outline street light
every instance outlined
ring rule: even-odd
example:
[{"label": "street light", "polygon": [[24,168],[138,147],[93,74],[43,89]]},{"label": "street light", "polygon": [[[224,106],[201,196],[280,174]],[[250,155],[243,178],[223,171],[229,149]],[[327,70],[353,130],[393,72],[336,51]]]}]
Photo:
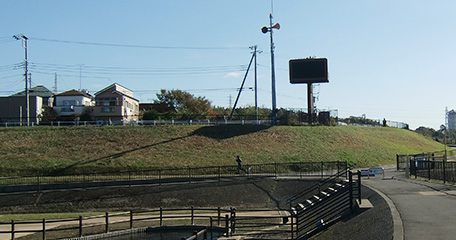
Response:
[{"label": "street light", "polygon": [[30,124],[29,107],[29,103],[28,78],[28,67],[27,48],[27,42],[28,38],[25,36],[21,34],[17,34],[19,35],[14,35],[13,38],[17,40],[22,40],[23,45],[25,52],[25,58],[24,62],[25,64],[24,68],[25,74],[24,72],[25,85],[25,89],[26,107],[26,116],[27,126],[31,125]]},{"label": "street light", "polygon": [[440,128],[440,129],[444,134],[444,160],[446,163],[447,157],[447,146],[446,148],[447,142],[446,138],[447,133],[447,129],[445,125],[441,125]]},{"label": "street light", "polygon": [[273,34],[273,30],[274,28],[278,30],[280,29],[280,25],[281,24],[277,23],[273,25],[272,20],[273,18],[271,13],[270,16],[270,26],[268,27],[264,26],[261,30],[265,34],[270,31],[270,38],[271,58],[271,70],[272,100],[272,123],[275,125],[277,122],[277,118],[276,99],[275,78],[274,59],[274,51]]}]

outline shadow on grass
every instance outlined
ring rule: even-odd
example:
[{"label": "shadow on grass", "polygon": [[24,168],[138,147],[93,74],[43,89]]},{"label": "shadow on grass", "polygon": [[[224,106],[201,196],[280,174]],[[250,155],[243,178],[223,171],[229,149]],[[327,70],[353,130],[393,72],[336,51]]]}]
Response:
[{"label": "shadow on grass", "polygon": [[208,126],[202,127],[194,131],[192,134],[193,135],[208,137],[213,139],[222,140],[231,138],[243,135],[246,135],[258,132],[263,131],[271,127],[272,126],[266,125],[215,125],[213,126]]},{"label": "shadow on grass", "polygon": [[[265,130],[271,127],[267,125],[215,125],[213,126],[206,126],[199,128],[190,134],[186,136],[179,137],[152,144],[146,145],[128,150],[105,156],[93,159],[75,162],[75,163],[56,169],[49,170],[43,174],[58,175],[66,174],[70,173],[74,173],[73,169],[76,167],[98,162],[111,160],[121,158],[127,154],[142,150],[151,148],[171,143],[178,140],[182,140],[194,136],[202,136],[214,139],[221,140],[232,138],[237,136],[246,135]],[[86,173],[93,172],[100,169],[98,166],[96,169],[84,169]]]}]

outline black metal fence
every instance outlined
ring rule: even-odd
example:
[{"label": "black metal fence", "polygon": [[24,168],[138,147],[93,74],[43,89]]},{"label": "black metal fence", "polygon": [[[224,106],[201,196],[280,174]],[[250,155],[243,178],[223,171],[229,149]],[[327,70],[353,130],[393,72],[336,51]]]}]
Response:
[{"label": "black metal fence", "polygon": [[423,160],[410,160],[409,164],[410,168],[410,176],[416,178],[420,177],[421,178],[425,178],[429,180],[436,180],[443,181],[444,183],[448,182],[452,183],[456,183],[456,162],[441,161]]},{"label": "black metal fence", "polygon": [[130,171],[91,173],[72,175],[49,175],[6,177],[0,178],[0,192],[4,193],[26,191],[37,191],[59,189],[86,188],[109,186],[125,186],[145,184],[158,184],[179,183],[205,181],[212,181],[217,182],[239,176],[248,178],[263,177],[286,177],[293,176],[302,178],[307,177],[313,177],[326,178],[340,172],[345,172],[347,168],[347,162],[336,161],[334,162],[307,162],[279,163],[259,164],[243,165],[243,171],[238,172],[237,166],[221,166],[189,168],[150,169],[146,170]]},{"label": "black metal fence", "polygon": [[350,170],[349,175],[349,180],[344,183],[337,183],[333,187],[321,192],[308,200],[291,209],[291,211],[295,220],[292,229],[292,239],[306,239],[325,229],[329,226],[335,223],[344,217],[353,213],[356,199],[361,204],[361,172],[352,173]]},{"label": "black metal fence", "polygon": [[446,150],[441,151],[431,152],[422,153],[407,155],[396,155],[396,167],[398,171],[400,170],[404,170],[409,169],[409,165],[408,165],[410,161],[436,161],[451,160],[455,160],[456,158],[456,151],[451,149],[452,150],[444,151]]}]

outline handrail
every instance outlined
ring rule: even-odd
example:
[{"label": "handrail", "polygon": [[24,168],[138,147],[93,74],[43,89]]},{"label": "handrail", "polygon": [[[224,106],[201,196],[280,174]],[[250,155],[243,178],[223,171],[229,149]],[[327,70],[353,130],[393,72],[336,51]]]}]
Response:
[{"label": "handrail", "polygon": [[340,171],[332,175],[328,178],[323,181],[316,184],[304,190],[299,193],[292,196],[287,199],[287,202],[290,206],[290,210],[291,210],[293,202],[294,201],[304,196],[317,189],[320,191],[321,186],[326,184],[327,183],[331,182],[336,179],[345,174],[346,174],[347,170],[348,169],[343,169],[345,170],[340,170]]},{"label": "handrail", "polygon": [[[208,219],[209,223],[208,226],[212,226],[214,220],[220,227],[222,222],[228,222],[232,221],[229,216],[233,219],[235,217],[234,213],[235,209],[210,208],[191,208],[185,208],[163,209],[149,211],[149,213],[155,213],[157,216],[150,218],[141,218],[141,214],[148,213],[144,211],[133,212],[133,211],[118,213],[116,213],[86,217],[82,217],[70,219],[56,220],[46,220],[20,221],[0,222],[0,225],[11,225],[10,230],[6,231],[0,231],[0,234],[10,234],[13,240],[16,233],[42,233],[44,237],[47,232],[52,232],[76,229],[79,229],[80,235],[81,238],[82,236],[83,229],[95,226],[105,226],[105,233],[109,233],[109,224],[130,222],[130,229],[133,228],[133,222],[146,221],[152,219],[157,219],[156,224],[161,227],[164,219],[174,219],[178,218],[185,219],[191,219],[191,225],[194,225],[194,219]],[[68,227],[56,228],[48,229],[46,223],[58,223],[61,222],[66,224],[71,226]],[[108,217],[127,215],[131,215],[126,219],[111,219]],[[199,214],[195,213],[195,210],[201,210],[206,211],[212,211],[213,214]],[[28,226],[27,229],[18,229],[17,226],[26,224],[32,224],[36,226]],[[100,221],[87,224],[82,223],[85,220],[90,220],[93,219],[100,219]],[[169,214],[170,212],[174,212],[176,211],[191,211],[188,213]],[[74,226],[73,228],[69,222],[74,222]],[[137,212],[137,216],[133,214]],[[168,214],[161,214],[167,212]]]}]

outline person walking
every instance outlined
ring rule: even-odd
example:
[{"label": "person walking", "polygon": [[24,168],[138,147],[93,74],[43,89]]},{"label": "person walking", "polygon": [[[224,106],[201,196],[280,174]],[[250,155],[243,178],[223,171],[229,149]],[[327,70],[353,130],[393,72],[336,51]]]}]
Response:
[{"label": "person walking", "polygon": [[236,161],[238,166],[237,167],[237,174],[239,174],[241,170],[245,172],[245,170],[242,166],[242,160],[239,155],[238,157],[237,155]]}]

